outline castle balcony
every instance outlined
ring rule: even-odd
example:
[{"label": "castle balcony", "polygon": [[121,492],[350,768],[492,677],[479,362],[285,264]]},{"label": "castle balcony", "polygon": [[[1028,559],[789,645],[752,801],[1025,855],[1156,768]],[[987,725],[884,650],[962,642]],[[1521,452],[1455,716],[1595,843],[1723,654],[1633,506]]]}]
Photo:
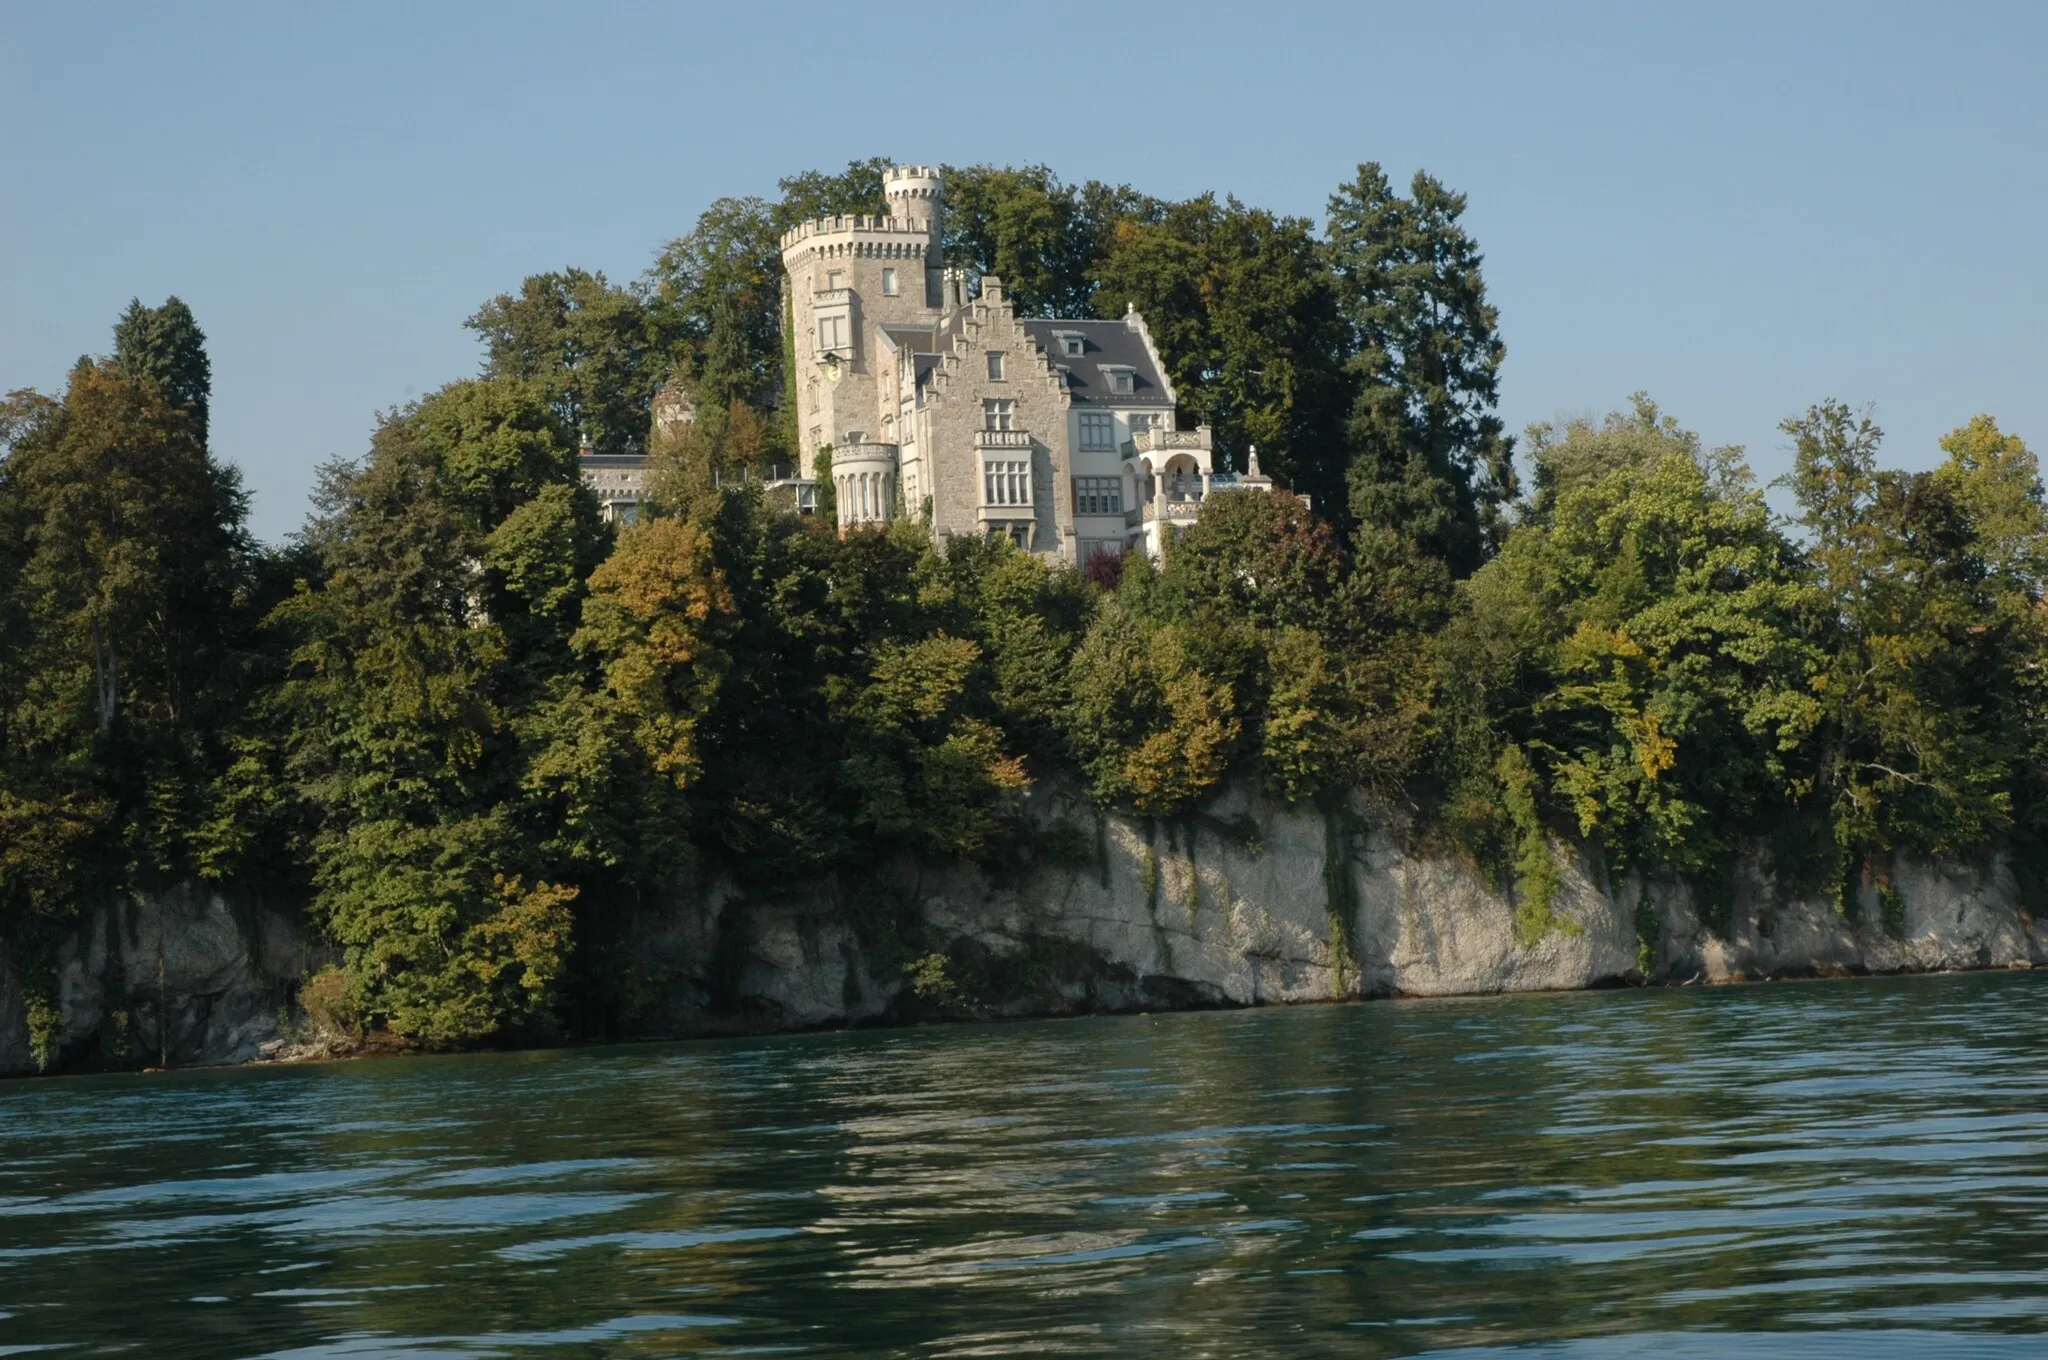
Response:
[{"label": "castle balcony", "polygon": [[1125,513],[1126,528],[1137,528],[1145,524],[1162,522],[1176,528],[1193,524],[1199,518],[1203,497],[1200,493],[1176,494],[1168,492],[1160,494]]},{"label": "castle balcony", "polygon": [[853,290],[849,288],[814,290],[812,294],[813,307],[818,309],[837,308],[850,308],[853,298]]},{"label": "castle balcony", "polygon": [[1030,450],[1032,442],[1029,432],[1021,430],[995,430],[983,429],[974,432],[975,447],[982,450]]},{"label": "castle balcony", "polygon": [[1178,451],[1197,451],[1210,454],[1213,446],[1211,428],[1205,425],[1191,431],[1153,429],[1140,431],[1124,444],[1124,457],[1129,458]]}]

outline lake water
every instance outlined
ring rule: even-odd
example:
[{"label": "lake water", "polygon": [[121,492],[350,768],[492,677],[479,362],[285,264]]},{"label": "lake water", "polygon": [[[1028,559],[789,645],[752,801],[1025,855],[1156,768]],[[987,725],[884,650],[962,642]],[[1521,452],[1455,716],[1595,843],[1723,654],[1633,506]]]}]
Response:
[{"label": "lake water", "polygon": [[2000,974],[1109,1018],[0,1084],[0,1351],[163,1357],[792,1356],[1224,1356],[1849,1357],[2048,1356],[2048,1044],[2048,977]]}]

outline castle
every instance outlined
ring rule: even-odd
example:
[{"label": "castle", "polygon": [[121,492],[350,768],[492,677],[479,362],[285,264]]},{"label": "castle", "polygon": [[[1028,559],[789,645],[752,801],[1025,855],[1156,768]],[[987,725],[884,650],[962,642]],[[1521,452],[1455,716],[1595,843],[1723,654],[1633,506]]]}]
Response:
[{"label": "castle", "polygon": [[[1175,392],[1143,317],[1134,310],[1113,321],[1020,318],[997,278],[983,277],[972,295],[961,272],[945,268],[942,252],[944,183],[936,167],[898,166],[885,177],[889,215],[824,217],[792,228],[781,238],[800,440],[799,509],[822,477],[830,476],[841,531],[906,517],[922,519],[937,536],[1006,537],[1026,551],[1081,564],[1098,555],[1145,551],[1157,557],[1174,528],[1194,521],[1203,498],[1218,491],[1269,489],[1253,455],[1246,476],[1215,473],[1209,429],[1179,430]],[[635,510],[625,470],[586,461],[585,480],[598,487],[612,517],[630,518]],[[673,422],[679,415],[657,402],[656,420]]]}]

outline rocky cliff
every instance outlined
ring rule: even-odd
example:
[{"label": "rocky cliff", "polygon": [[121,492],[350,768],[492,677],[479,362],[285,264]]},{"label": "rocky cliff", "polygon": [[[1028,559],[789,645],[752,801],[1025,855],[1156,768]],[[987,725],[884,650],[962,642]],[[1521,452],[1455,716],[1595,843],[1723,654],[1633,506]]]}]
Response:
[{"label": "rocky cliff", "polygon": [[[314,958],[307,951],[295,915],[188,887],[161,894],[134,894],[87,912],[58,955],[52,997],[58,1025],[47,1033],[55,1066],[118,1067],[223,1063],[251,1060],[279,1031],[278,1015]],[[0,1075],[36,1071],[29,1001],[23,977],[0,943]]]},{"label": "rocky cliff", "polygon": [[[1528,945],[1517,938],[1513,902],[1489,876],[1452,854],[1418,852],[1361,804],[1326,811],[1288,810],[1235,790],[1201,816],[1168,824],[1105,816],[1056,794],[1040,795],[1034,811],[1056,851],[1003,875],[902,866],[861,883],[797,884],[772,897],[743,896],[721,882],[680,885],[674,906],[630,944],[636,1032],[674,1034],[772,1030],[942,1015],[1018,1015],[1578,988],[1632,982],[1722,982],[1771,977],[2026,966],[2048,959],[2002,862],[1891,865],[1889,887],[1868,889],[1845,916],[1829,900],[1785,892],[1755,865],[1744,865],[1714,910],[1688,885],[1630,875],[1617,879],[1560,848],[1559,926]],[[229,1062],[256,1057],[310,958],[289,916],[232,907],[220,896],[185,891],[90,913],[62,957],[59,996],[66,1061]],[[22,985],[0,956],[0,1072],[32,1071]]]},{"label": "rocky cliff", "polygon": [[[670,982],[654,1028],[672,1031],[829,1025],[901,1013],[1028,1014],[1573,989],[1639,982],[1726,982],[1774,977],[2029,966],[2048,957],[2000,861],[1893,866],[1889,892],[1872,886],[1845,916],[1828,899],[1785,893],[1756,865],[1742,865],[1717,912],[1688,885],[1630,875],[1617,881],[1560,846],[1559,924],[1531,945],[1518,940],[1513,901],[1489,875],[1451,853],[1419,853],[1360,804],[1328,812],[1289,810],[1235,790],[1198,818],[1167,824],[1097,816],[1082,804],[1052,800],[1037,811],[1046,824],[1067,830],[1076,852],[997,879],[966,869],[901,871],[876,894],[873,883],[752,902],[713,887],[645,945],[646,956]],[[922,948],[945,955],[935,968],[903,957]]]}]

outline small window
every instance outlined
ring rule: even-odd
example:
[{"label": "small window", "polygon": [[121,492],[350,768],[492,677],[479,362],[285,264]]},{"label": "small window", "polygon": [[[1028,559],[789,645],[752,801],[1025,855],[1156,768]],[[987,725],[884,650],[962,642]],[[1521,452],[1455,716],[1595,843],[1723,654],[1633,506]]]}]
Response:
[{"label": "small window", "polygon": [[1076,335],[1066,335],[1062,337],[1064,355],[1077,358],[1085,353],[1085,343],[1083,337]]},{"label": "small window", "polygon": [[844,348],[845,344],[846,317],[836,315],[829,315],[819,318],[819,347],[821,351],[831,351]]},{"label": "small window", "polygon": [[827,273],[826,289],[831,290],[837,290],[844,287],[844,275],[842,271],[832,270]]},{"label": "small window", "polygon": [[1109,374],[1112,393],[1129,395],[1133,390],[1133,374],[1127,370],[1111,370]]},{"label": "small window", "polygon": [[991,381],[1003,381],[1005,377],[1005,356],[1000,350],[986,353],[987,375]]},{"label": "small window", "polygon": [[984,411],[984,429],[991,431],[1008,431],[1013,428],[1015,401],[1011,399],[988,399],[983,401]]},{"label": "small window", "polygon": [[892,267],[885,267],[882,271],[882,291],[884,295],[895,296],[899,294],[897,270]]},{"label": "small window", "polygon": [[1100,412],[1083,412],[1079,418],[1080,447],[1082,451],[1112,451],[1115,447],[1115,429],[1113,415]]},{"label": "small window", "polygon": [[1133,435],[1145,431],[1159,428],[1160,417],[1158,413],[1132,413],[1129,417],[1130,427]]},{"label": "small window", "polygon": [[1076,482],[1076,513],[1084,515],[1104,515],[1121,513],[1121,477],[1077,477]]}]

